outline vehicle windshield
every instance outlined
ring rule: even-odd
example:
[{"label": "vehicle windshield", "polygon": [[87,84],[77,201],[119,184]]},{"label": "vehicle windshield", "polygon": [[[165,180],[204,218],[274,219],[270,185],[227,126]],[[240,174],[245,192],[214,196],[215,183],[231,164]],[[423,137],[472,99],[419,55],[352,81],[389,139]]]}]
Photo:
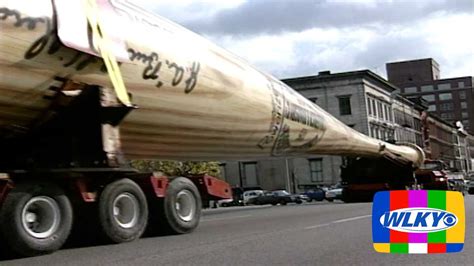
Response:
[{"label": "vehicle windshield", "polygon": [[275,191],[274,194],[280,196],[286,196],[291,194],[284,190],[278,190],[280,191]]},{"label": "vehicle windshield", "polygon": [[424,163],[420,168],[420,169],[427,170],[443,170],[443,164],[440,162],[426,162],[428,163]]}]

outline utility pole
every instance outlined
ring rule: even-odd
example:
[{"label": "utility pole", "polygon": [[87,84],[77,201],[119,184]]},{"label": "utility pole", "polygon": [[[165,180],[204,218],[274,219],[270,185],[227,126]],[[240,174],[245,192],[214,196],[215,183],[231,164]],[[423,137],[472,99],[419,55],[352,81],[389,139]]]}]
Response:
[{"label": "utility pole", "polygon": [[288,158],[285,158],[286,177],[286,190],[290,193],[294,193],[291,190],[291,179],[290,174],[289,163]]}]

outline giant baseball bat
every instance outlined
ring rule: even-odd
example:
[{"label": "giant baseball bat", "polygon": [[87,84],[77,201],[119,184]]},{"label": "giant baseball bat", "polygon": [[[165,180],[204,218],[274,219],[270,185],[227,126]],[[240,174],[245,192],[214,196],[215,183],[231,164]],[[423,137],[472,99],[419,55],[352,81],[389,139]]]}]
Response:
[{"label": "giant baseball bat", "polygon": [[[423,150],[415,146],[393,145],[364,135],[350,128],[275,78],[257,70],[241,59],[180,26],[158,16],[147,13],[126,0],[96,0],[92,9],[85,1],[71,0],[1,0],[0,8],[0,138],[20,130],[29,130],[34,120],[51,104],[44,96],[51,92],[47,89],[62,80],[111,88],[115,88],[119,99],[125,104],[133,103],[139,107],[128,115],[120,125],[122,150],[128,158],[173,159],[246,159],[279,156],[305,156],[314,154],[382,156],[418,167],[424,160]],[[110,44],[97,48],[100,36]],[[106,50],[111,57],[106,66],[103,59]],[[117,64],[116,73],[110,66]],[[132,96],[129,100],[124,89]],[[124,88],[119,87],[121,79]]]}]

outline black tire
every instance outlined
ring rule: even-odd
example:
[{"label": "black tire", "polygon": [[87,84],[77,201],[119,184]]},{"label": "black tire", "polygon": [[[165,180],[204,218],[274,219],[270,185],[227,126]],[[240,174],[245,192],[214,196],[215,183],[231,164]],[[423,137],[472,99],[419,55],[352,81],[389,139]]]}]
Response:
[{"label": "black tire", "polygon": [[271,205],[276,206],[278,204],[276,202],[272,202]]},{"label": "black tire", "polygon": [[304,203],[300,200],[297,200],[296,203],[297,204],[301,204]]},{"label": "black tire", "polygon": [[333,202],[335,200],[333,199],[327,199],[328,202]]},{"label": "black tire", "polygon": [[283,205],[287,205],[287,202],[285,201],[281,201],[280,204]]},{"label": "black tire", "polygon": [[[24,256],[33,256],[51,253],[61,248],[64,243],[67,239],[71,231],[73,220],[73,210],[70,202],[63,190],[54,184],[43,182],[28,182],[18,184],[7,196],[0,211],[0,233],[2,237],[2,243],[8,251],[15,255]],[[39,217],[38,221],[27,221],[30,219],[36,219]]]},{"label": "black tire", "polygon": [[306,201],[308,202],[312,202],[312,199],[310,198]]},{"label": "black tire", "polygon": [[[179,177],[172,180],[167,188],[165,197],[162,202],[163,212],[157,215],[163,216],[159,219],[163,222],[159,223],[164,226],[165,231],[170,234],[183,234],[192,232],[198,226],[200,219],[202,206],[200,194],[197,188],[192,181],[187,178]],[[186,209],[180,214],[177,209],[178,197],[182,200],[186,199],[190,201],[186,202],[184,201],[180,204],[188,204],[187,208],[191,208],[188,213]]]},{"label": "black tire", "polygon": [[[138,239],[144,232],[146,228],[148,220],[148,206],[146,198],[140,187],[130,179],[125,178],[113,182],[107,185],[100,195],[98,211],[99,211],[99,223],[103,238],[108,242],[119,243],[132,241]],[[114,214],[114,209],[122,207],[123,215]]]}]

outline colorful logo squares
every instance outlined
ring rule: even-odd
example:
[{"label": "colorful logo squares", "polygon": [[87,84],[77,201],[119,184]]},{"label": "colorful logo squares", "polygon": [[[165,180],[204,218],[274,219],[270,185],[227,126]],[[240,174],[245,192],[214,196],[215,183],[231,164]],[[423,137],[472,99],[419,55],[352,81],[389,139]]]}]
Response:
[{"label": "colorful logo squares", "polygon": [[448,191],[437,191],[413,190],[411,191],[385,191],[377,192],[374,198],[372,217],[372,231],[374,248],[377,252],[388,253],[397,253],[416,254],[460,252],[463,248],[465,231],[465,219],[464,198],[460,192]]}]

